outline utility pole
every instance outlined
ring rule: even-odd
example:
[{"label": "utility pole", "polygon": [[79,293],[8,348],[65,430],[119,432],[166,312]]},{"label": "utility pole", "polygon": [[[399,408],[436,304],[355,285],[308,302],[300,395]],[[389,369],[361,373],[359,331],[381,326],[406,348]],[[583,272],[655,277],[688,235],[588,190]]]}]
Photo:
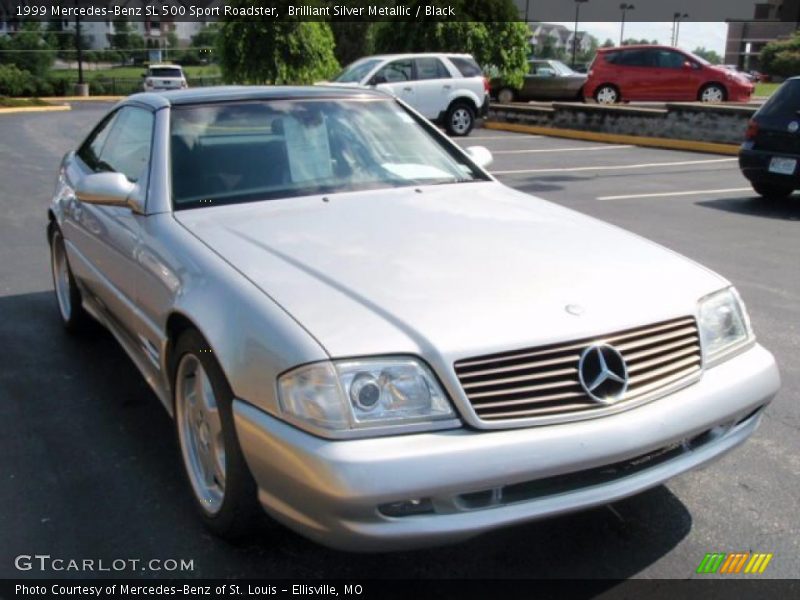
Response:
[{"label": "utility pole", "polygon": [[82,59],[83,59],[82,52],[81,17],[76,15],[76,26],[75,30],[76,34],[75,42],[77,51],[78,73],[79,84],[84,84],[83,70]]},{"label": "utility pole", "polygon": [[619,5],[622,12],[621,28],[620,33],[620,46],[622,46],[624,41],[624,31],[626,19],[626,12],[630,10],[634,10],[635,6],[633,4],[623,3]]},{"label": "utility pole", "polygon": [[572,61],[571,65],[573,69],[576,65],[576,57],[578,42],[577,36],[578,32],[579,15],[580,5],[584,3],[588,2],[588,0],[574,0],[576,8],[573,40],[572,55]]}]

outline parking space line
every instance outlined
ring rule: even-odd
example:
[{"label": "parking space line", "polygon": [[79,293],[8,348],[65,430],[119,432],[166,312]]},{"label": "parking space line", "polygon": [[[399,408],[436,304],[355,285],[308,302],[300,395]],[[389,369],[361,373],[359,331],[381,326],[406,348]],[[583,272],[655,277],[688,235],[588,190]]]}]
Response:
[{"label": "parking space line", "polygon": [[476,140],[511,140],[534,139],[539,139],[546,136],[514,133],[509,133],[508,135],[500,136],[480,136],[474,135],[467,138],[460,138],[453,141],[468,142]]},{"label": "parking space line", "polygon": [[631,170],[652,168],[712,164],[738,162],[738,158],[723,158],[721,159],[700,160],[692,161],[680,161],[626,165],[587,166],[583,167],[571,167],[536,169],[511,170],[503,171],[492,171],[493,175],[528,174],[562,172],[578,172],[595,171],[618,170]]},{"label": "parking space line", "polygon": [[606,196],[598,197],[597,200],[604,201],[611,200],[634,199],[659,198],[664,197],[687,196],[725,194],[729,193],[748,192],[753,193],[753,190],[750,186],[745,188],[735,188],[704,190],[682,191],[656,193]]},{"label": "parking space line", "polygon": [[636,146],[628,145],[602,145],[604,146],[590,147],[578,147],[556,148],[525,149],[521,150],[497,150],[491,152],[494,154],[514,154],[537,153],[566,152],[599,151],[607,150],[626,149],[634,148]]}]

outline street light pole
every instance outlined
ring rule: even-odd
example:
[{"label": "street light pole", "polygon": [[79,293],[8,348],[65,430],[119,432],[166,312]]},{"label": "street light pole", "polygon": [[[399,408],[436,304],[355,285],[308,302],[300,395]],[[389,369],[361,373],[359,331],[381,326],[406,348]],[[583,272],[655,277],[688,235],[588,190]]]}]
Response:
[{"label": "street light pole", "polygon": [[626,19],[626,12],[629,10],[634,10],[635,6],[633,4],[623,3],[619,5],[622,12],[621,28],[620,33],[620,46],[622,46],[624,41],[624,31]]},{"label": "street light pole", "polygon": [[572,57],[572,62],[571,66],[574,68],[576,65],[576,57],[578,41],[577,38],[579,18],[580,4],[588,2],[588,0],[574,0],[576,6],[575,19],[573,40]]},{"label": "street light pole", "polygon": [[689,17],[688,13],[684,13],[681,15],[679,15],[676,26],[675,41],[674,46],[678,47],[679,39],[680,27],[681,19],[685,19]]}]

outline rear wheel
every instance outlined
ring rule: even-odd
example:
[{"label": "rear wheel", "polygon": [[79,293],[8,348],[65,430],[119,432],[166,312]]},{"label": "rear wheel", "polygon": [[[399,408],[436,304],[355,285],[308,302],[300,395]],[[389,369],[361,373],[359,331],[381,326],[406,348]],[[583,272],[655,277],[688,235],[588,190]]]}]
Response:
[{"label": "rear wheel", "polygon": [[66,330],[71,333],[79,333],[85,331],[90,323],[90,319],[83,307],[80,292],[76,284],[69,265],[63,235],[57,226],[53,225],[50,236],[51,266],[55,293],[62,322]]},{"label": "rear wheel", "polygon": [[464,102],[455,102],[448,110],[446,116],[446,128],[448,133],[453,136],[467,136],[471,131],[474,126],[475,118],[475,112],[471,106]]},{"label": "rear wheel", "polygon": [[719,84],[709,84],[702,88],[699,95],[700,102],[711,103],[716,103],[726,101],[727,95],[725,88]]},{"label": "rear wheel", "polygon": [[176,431],[185,470],[196,506],[205,525],[218,536],[233,540],[242,538],[250,531],[259,513],[257,502],[257,487],[247,466],[236,436],[232,409],[233,393],[209,345],[195,329],[189,329],[181,334],[175,348],[175,362],[173,386]]},{"label": "rear wheel", "polygon": [[497,95],[498,102],[504,104],[512,103],[515,98],[515,94],[513,90],[509,88],[502,88]]},{"label": "rear wheel", "polygon": [[595,100],[600,104],[604,104],[609,105],[618,103],[620,100],[620,95],[618,90],[615,86],[608,84],[604,84],[597,88],[594,95]]},{"label": "rear wheel", "polygon": [[791,187],[774,184],[758,182],[752,182],[752,187],[761,197],[769,199],[785,199],[793,193],[794,189]]}]

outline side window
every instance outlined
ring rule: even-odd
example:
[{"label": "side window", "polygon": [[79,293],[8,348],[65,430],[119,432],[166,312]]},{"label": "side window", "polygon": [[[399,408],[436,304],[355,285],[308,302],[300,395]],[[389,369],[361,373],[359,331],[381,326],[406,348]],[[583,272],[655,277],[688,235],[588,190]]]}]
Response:
[{"label": "side window", "polygon": [[100,170],[100,157],[112,126],[120,111],[117,111],[105,117],[90,135],[79,149],[77,155],[91,170],[96,171]]},{"label": "side window", "polygon": [[430,57],[416,58],[416,63],[417,79],[421,80],[432,79],[440,79],[451,78],[451,75],[439,58]]},{"label": "side window", "polygon": [[388,83],[395,83],[408,81],[412,80],[412,61],[408,59],[394,61],[388,64],[379,70],[375,76],[379,82]]},{"label": "side window", "polygon": [[652,51],[646,50],[629,50],[631,51],[623,51],[617,63],[624,66],[644,67],[657,66],[656,57]]},{"label": "side window", "polygon": [[473,59],[462,56],[448,56],[450,61],[459,71],[463,77],[468,78],[482,75],[482,71],[480,67]]},{"label": "side window", "polygon": [[666,51],[658,51],[658,67],[664,68],[681,69],[684,63],[687,59],[682,55],[676,52],[664,50]]},{"label": "side window", "polygon": [[129,106],[121,109],[109,133],[104,147],[100,156],[99,170],[112,171],[122,173],[132,182],[136,182],[149,162],[154,118],[153,114],[149,110]]}]

